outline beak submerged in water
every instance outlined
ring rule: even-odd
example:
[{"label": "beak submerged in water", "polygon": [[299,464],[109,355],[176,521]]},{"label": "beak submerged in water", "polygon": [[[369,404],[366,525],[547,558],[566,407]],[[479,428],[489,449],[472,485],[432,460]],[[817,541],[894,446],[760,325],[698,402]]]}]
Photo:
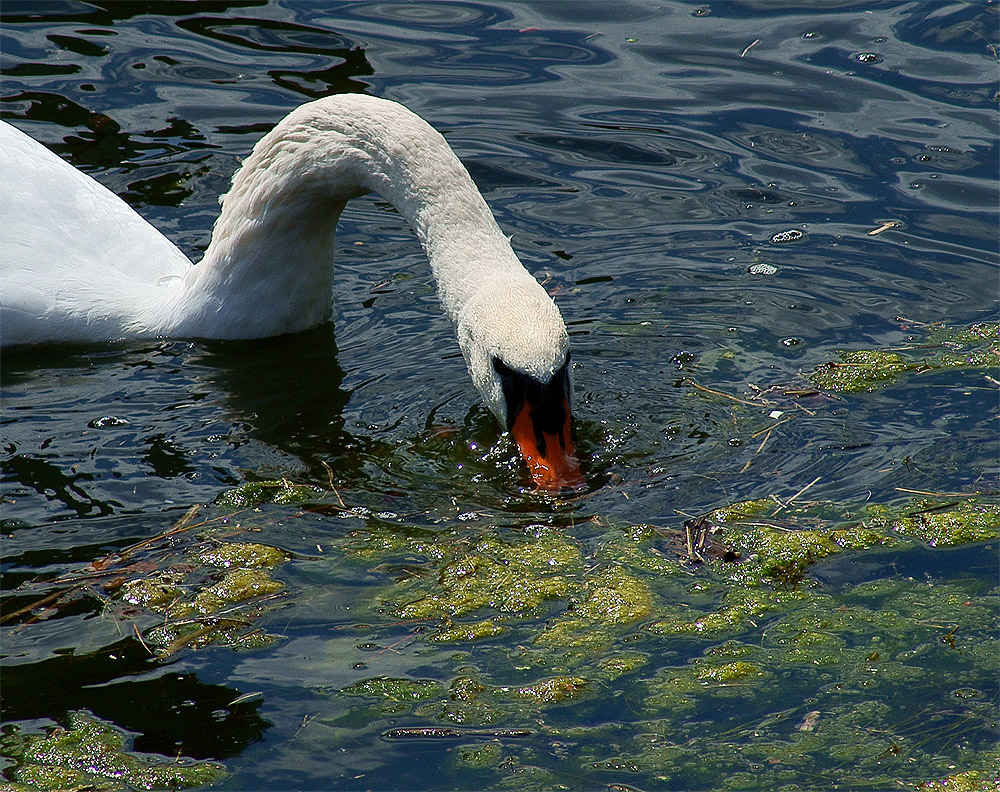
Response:
[{"label": "beak submerged in water", "polygon": [[525,401],[510,430],[533,479],[539,488],[547,490],[557,490],[580,487],[584,482],[574,451],[571,438],[571,419],[568,402],[565,406],[565,418],[557,432],[546,431],[532,404]]},{"label": "beak submerged in water", "polygon": [[579,488],[584,482],[574,451],[571,434],[570,386],[568,370],[569,356],[548,383],[541,383],[529,376],[511,369],[500,361],[494,359],[493,366],[500,377],[507,405],[507,427],[518,446],[534,482],[541,489],[556,491],[569,488]]}]

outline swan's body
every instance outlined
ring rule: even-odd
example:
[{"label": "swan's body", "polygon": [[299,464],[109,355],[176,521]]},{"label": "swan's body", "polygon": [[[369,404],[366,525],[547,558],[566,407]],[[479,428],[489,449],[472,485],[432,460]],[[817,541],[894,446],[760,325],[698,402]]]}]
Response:
[{"label": "swan's body", "polygon": [[[554,445],[570,456],[568,338],[561,315],[549,296],[520,263],[467,172],[440,134],[412,112],[393,102],[360,95],[341,95],[318,100],[295,109],[258,143],[234,178],[204,257],[197,265],[111,192],[11,126],[0,122],[0,195],[5,196],[0,231],[0,344],[8,345],[63,341],[89,342],[139,337],[259,338],[304,330],[329,320],[332,308],[334,230],[347,200],[374,191],[392,203],[414,229],[429,258],[443,306],[453,322],[473,380],[491,411],[513,432],[537,480],[558,468],[556,479],[573,475],[572,464],[551,458]],[[522,414],[536,416],[520,433],[536,437],[520,438],[516,424]]]}]

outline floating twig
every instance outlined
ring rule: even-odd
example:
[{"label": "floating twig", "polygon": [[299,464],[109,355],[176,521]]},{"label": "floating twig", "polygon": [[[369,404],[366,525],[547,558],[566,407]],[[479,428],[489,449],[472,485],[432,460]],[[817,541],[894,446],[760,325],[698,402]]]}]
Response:
[{"label": "floating twig", "polygon": [[962,493],[956,492],[939,492],[899,487],[894,487],[895,490],[901,492],[932,497],[944,497],[952,498],[954,497],[967,498],[978,497],[985,493],[971,492]]},{"label": "floating twig", "polygon": [[446,727],[401,727],[386,731],[381,735],[385,739],[459,739],[472,736],[497,739],[504,738],[520,738],[532,736],[533,732],[526,729],[462,729]]},{"label": "floating twig", "polygon": [[692,379],[686,377],[686,382],[696,389],[700,391],[743,404],[758,407],[763,405],[759,402],[754,402],[736,397],[717,390],[711,389],[701,385]]},{"label": "floating twig", "polygon": [[801,495],[821,480],[822,476],[818,476],[807,485],[806,485],[786,501],[786,505],[797,499]]},{"label": "floating twig", "polygon": [[868,236],[876,236],[888,230],[901,227],[902,223],[900,221],[891,220],[887,221],[882,221],[878,227],[867,232]]},{"label": "floating twig", "polygon": [[135,634],[143,648],[152,656],[156,655],[149,647],[144,640],[138,628],[137,624],[133,621],[133,626]]},{"label": "floating twig", "polygon": [[62,588],[32,603],[0,617],[0,623],[6,623],[21,615],[29,612],[37,608],[54,603],[64,596],[79,589],[83,586],[78,584],[66,588]]}]

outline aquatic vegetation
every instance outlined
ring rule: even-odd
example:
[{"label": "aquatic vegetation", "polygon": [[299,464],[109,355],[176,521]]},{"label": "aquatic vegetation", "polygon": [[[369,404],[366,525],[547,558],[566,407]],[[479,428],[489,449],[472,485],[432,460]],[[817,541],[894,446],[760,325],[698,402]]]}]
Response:
[{"label": "aquatic vegetation", "polygon": [[238,487],[226,490],[216,498],[215,505],[223,508],[236,509],[243,509],[265,503],[272,503],[284,505],[320,500],[324,492],[315,486],[293,484],[286,480],[282,479],[274,481],[249,482]]},{"label": "aquatic vegetation", "polygon": [[586,594],[583,600],[575,606],[573,612],[606,625],[630,624],[646,617],[651,613],[653,604],[651,589],[638,578],[626,574],[621,567],[616,566],[604,569],[589,578],[586,583]]},{"label": "aquatic vegetation", "polygon": [[838,355],[838,361],[827,363],[815,369],[809,377],[814,386],[823,390],[851,393],[876,390],[899,379],[902,373],[917,367],[917,364],[910,364],[898,353],[875,350],[842,351]]},{"label": "aquatic vegetation", "polygon": [[[566,573],[578,568],[581,560],[579,548],[547,529],[538,533],[533,541],[511,543],[494,536],[481,536],[469,552],[461,552],[450,558],[439,571],[432,590],[395,608],[395,612],[400,618],[417,619],[456,617],[487,607],[506,614],[521,614],[534,611],[547,601],[567,598],[573,587]],[[427,581],[419,580],[410,587],[416,592],[427,588]]]},{"label": "aquatic vegetation", "polygon": [[[986,503],[970,497],[962,502],[941,503],[928,500],[912,501],[904,506],[892,508],[884,505],[867,506],[864,518],[832,525],[815,517],[816,507],[794,508],[774,500],[761,500],[738,503],[712,512],[710,519],[726,527],[725,539],[742,552],[743,561],[737,574],[745,581],[758,577],[789,583],[799,582],[810,566],[824,557],[845,551],[897,546],[902,536],[917,539],[931,546],[951,546],[1000,538],[1000,503]],[[799,527],[799,523],[817,523],[824,525],[820,528]]]},{"label": "aquatic vegetation", "polygon": [[964,503],[946,506],[930,501],[916,501],[906,513],[893,515],[884,507],[874,506],[869,509],[868,525],[922,541],[933,547],[950,546],[993,539],[1000,536],[1000,503],[980,503],[974,500],[969,500]]},{"label": "aquatic vegetation", "polygon": [[[953,547],[997,537],[998,505],[975,498],[948,501],[921,499],[874,507],[765,499],[734,504],[705,516],[741,558],[691,565],[682,552],[664,553],[664,535],[648,526],[608,526],[587,545],[550,529],[505,532],[496,528],[439,531],[400,529],[390,542],[381,523],[353,531],[344,545],[367,563],[405,558],[422,573],[386,583],[384,599],[393,616],[441,621],[441,629],[414,631],[413,639],[468,647],[455,661],[470,669],[446,685],[420,683],[418,699],[400,695],[371,709],[352,707],[339,722],[373,721],[383,712],[438,724],[540,729],[546,735],[591,746],[579,759],[579,771],[606,774],[610,783],[673,786],[772,789],[787,784],[882,786],[948,776],[956,756],[924,733],[931,710],[946,733],[987,734],[998,713],[995,702],[982,688],[1000,659],[1000,591],[972,593],[960,583],[881,578],[840,590],[825,590],[809,579],[811,569],[838,555],[903,550],[914,543]],[[499,787],[519,781],[559,787],[566,779],[533,766],[529,748],[503,739],[482,755],[475,743],[457,748],[456,761],[496,775],[488,786]],[[607,727],[567,726],[556,710],[606,706],[624,691],[639,717],[624,734]],[[962,771],[982,779],[990,759],[965,757]],[[512,684],[495,681],[497,676],[521,675],[539,669],[533,681]],[[618,744],[621,752],[600,756],[595,746]],[[951,696],[939,685],[942,675],[955,680]],[[366,695],[375,702],[386,694],[368,687]],[[503,629],[504,642],[482,641]],[[348,699],[360,695],[358,686],[342,690]]]},{"label": "aquatic vegetation", "polygon": [[587,680],[577,677],[554,677],[523,686],[513,688],[507,687],[497,688],[497,694],[507,694],[518,699],[522,699],[535,704],[550,704],[576,698],[589,686]]},{"label": "aquatic vegetation", "polygon": [[[144,632],[143,642],[163,660],[179,651],[218,644],[241,650],[264,648],[278,640],[254,627],[253,623],[261,614],[262,603],[282,591],[285,584],[271,577],[271,571],[287,561],[287,554],[275,547],[261,543],[220,540],[203,526],[205,533],[193,537],[190,522],[183,521],[165,534],[173,540],[164,550],[151,540],[125,557],[143,555],[145,562],[128,566],[119,580],[106,588],[115,602],[161,616],[161,622]],[[215,616],[225,609],[225,617]],[[130,615],[122,611],[120,618]]]},{"label": "aquatic vegetation", "polygon": [[991,770],[959,772],[937,780],[929,781],[920,784],[915,788],[920,792],[997,792],[1000,788],[1000,758],[997,758]]},{"label": "aquatic vegetation", "polygon": [[848,393],[871,392],[894,383],[908,373],[918,373],[946,368],[964,367],[981,368],[996,367],[1000,362],[1000,324],[979,323],[960,330],[944,328],[929,332],[925,343],[894,350],[860,350],[839,352],[837,361],[831,361],[817,367],[808,376],[813,386],[822,390]]},{"label": "aquatic vegetation", "polygon": [[[739,553],[713,553],[697,564],[680,533],[645,525],[595,523],[589,536],[549,526],[510,527],[472,522],[420,527],[362,511],[338,509],[338,532],[324,537],[323,558],[356,565],[373,579],[369,606],[357,612],[366,634],[392,636],[373,645],[418,647],[401,655],[397,671],[321,690],[331,709],[321,720],[328,728],[371,729],[389,739],[446,737],[460,742],[448,753],[455,772],[491,774],[484,788],[566,786],[567,776],[538,766],[537,739],[585,746],[565,770],[618,785],[770,789],[786,784],[881,786],[937,779],[956,785],[988,777],[991,759],[964,753],[934,736],[956,734],[954,745],[979,745],[998,717],[993,676],[1000,657],[1000,590],[974,590],[965,582],[879,577],[842,588],[819,585],[811,571],[837,557],[854,558],[919,546],[952,548],[993,540],[1000,536],[1000,505],[987,498],[922,498],[877,505],[760,499],[731,504],[691,521]],[[257,626],[276,594],[293,602],[299,594],[272,576],[292,554],[263,541],[269,521],[279,523],[289,510],[269,506],[253,515],[254,526],[234,525],[226,511],[219,524],[173,534],[169,548],[151,543],[110,597],[133,614],[158,614],[161,622],[142,632],[146,644],[162,658],[212,645],[263,649],[278,640]],[[611,713],[616,706],[632,720],[624,727]],[[437,657],[432,675],[423,666],[423,656]]]},{"label": "aquatic vegetation", "polygon": [[364,696],[381,699],[392,702],[409,701],[419,701],[434,697],[441,693],[441,684],[432,680],[417,680],[383,677],[377,677],[360,682],[342,689],[340,693],[350,696]]},{"label": "aquatic vegetation", "polygon": [[[383,677],[364,680],[341,689],[342,696],[367,698],[375,705],[380,713],[402,713],[413,707],[412,714],[418,717],[429,717],[438,722],[484,726],[526,717],[538,708],[571,702],[584,696],[592,689],[592,684],[582,677],[557,676],[541,678],[525,685],[490,685],[468,676],[455,679],[448,690],[435,680],[427,680]],[[363,707],[357,709],[344,722],[353,722],[367,710]]]},{"label": "aquatic vegetation", "polygon": [[3,755],[14,763],[2,771],[9,783],[0,784],[6,790],[115,790],[144,789],[148,790],[190,788],[216,783],[226,777],[226,770],[221,764],[181,758],[169,758],[131,752],[127,735],[112,725],[86,712],[70,713],[66,728],[56,727],[43,734],[25,732],[15,725],[6,727],[0,739]]},{"label": "aquatic vegetation", "polygon": [[491,619],[481,621],[456,624],[441,631],[431,636],[429,640],[440,643],[459,642],[473,642],[503,635],[508,629]]},{"label": "aquatic vegetation", "polygon": [[283,563],[287,558],[286,554],[277,548],[257,543],[243,542],[239,543],[222,543],[198,554],[198,559],[206,564],[226,568],[236,567],[247,568],[276,567]]},{"label": "aquatic vegetation", "polygon": [[458,747],[458,761],[471,767],[482,768],[495,767],[503,758],[503,747],[498,741],[478,744],[464,745]]}]

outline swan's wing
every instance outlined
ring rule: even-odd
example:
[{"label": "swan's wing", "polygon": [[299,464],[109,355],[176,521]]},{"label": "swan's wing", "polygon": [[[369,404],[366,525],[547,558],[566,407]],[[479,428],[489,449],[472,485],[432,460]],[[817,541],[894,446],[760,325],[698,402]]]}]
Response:
[{"label": "swan's wing", "polygon": [[158,309],[169,297],[157,282],[182,274],[192,265],[184,254],[116,195],[9,124],[0,122],[0,342],[4,345],[58,341],[106,340],[154,331]]}]

